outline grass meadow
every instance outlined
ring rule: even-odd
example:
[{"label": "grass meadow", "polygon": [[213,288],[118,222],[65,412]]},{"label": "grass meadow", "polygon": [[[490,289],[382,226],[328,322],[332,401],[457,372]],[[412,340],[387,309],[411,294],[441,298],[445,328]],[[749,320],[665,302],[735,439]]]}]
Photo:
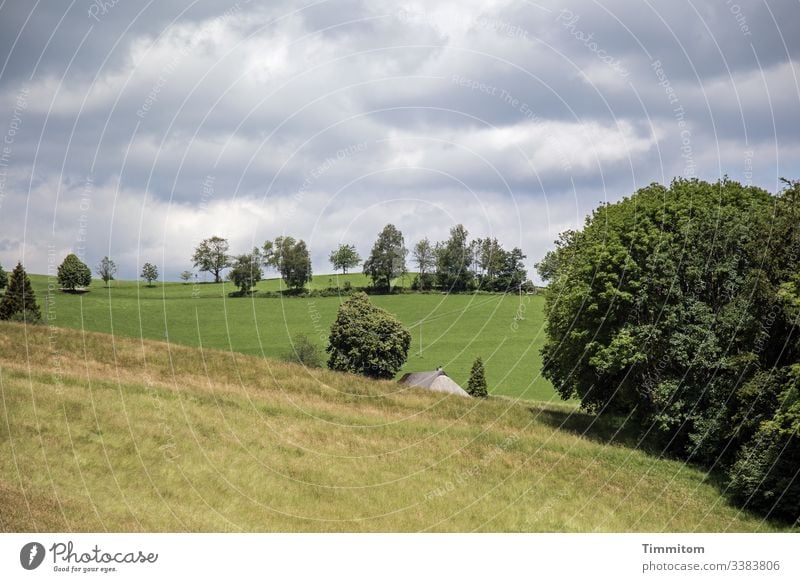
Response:
[{"label": "grass meadow", "polygon": [[[381,382],[222,350],[200,349],[124,337],[135,328],[111,336],[56,327],[1,323],[0,334],[0,526],[3,531],[471,531],[774,531],[772,525],[730,506],[703,471],[610,440],[610,432],[569,406],[498,399],[479,401],[403,388],[395,382]],[[181,288],[160,298],[158,288],[138,306],[152,304],[153,316],[141,316],[146,335],[158,336],[158,315],[172,322],[177,312],[199,317],[203,341],[211,344],[206,329],[217,315],[179,307]],[[102,293],[95,293],[82,300],[87,328],[108,325],[102,313]],[[198,302],[246,317],[249,301],[227,302],[218,298]],[[123,324],[125,308],[135,322],[139,320],[136,300],[111,305],[115,326]],[[281,302],[262,300],[255,303],[279,306]],[[194,341],[187,325],[186,344]]]},{"label": "grass meadow", "polygon": [[[304,333],[323,350],[339,304],[347,297],[227,297],[236,288],[229,283],[213,284],[158,283],[154,288],[138,282],[113,281],[108,289],[101,281],[94,280],[89,293],[72,295],[54,291],[47,316],[53,325],[170,342],[189,346],[229,350],[245,354],[281,358],[292,351],[292,338]],[[410,330],[413,340],[407,363],[401,372],[434,369],[441,364],[453,379],[465,387],[472,363],[477,356],[484,357],[491,394],[530,400],[549,401],[559,399],[548,381],[541,377],[539,349],[543,338],[542,296],[452,295],[431,294],[372,295],[371,301],[397,316]],[[316,289],[343,285],[347,280],[354,286],[364,286],[368,281],[361,273],[344,275],[315,275],[312,287]],[[44,307],[49,284],[46,276],[32,274],[31,279],[40,304]],[[278,291],[282,283],[277,278],[260,282],[256,292]]]}]

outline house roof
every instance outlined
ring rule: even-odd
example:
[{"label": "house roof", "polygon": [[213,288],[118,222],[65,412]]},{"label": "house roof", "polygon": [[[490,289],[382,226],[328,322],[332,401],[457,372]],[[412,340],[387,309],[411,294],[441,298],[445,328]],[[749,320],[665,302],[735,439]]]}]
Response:
[{"label": "house roof", "polygon": [[434,371],[414,372],[405,374],[401,379],[400,383],[415,387],[427,389],[433,391],[446,393],[469,397],[468,393],[465,391],[442,370],[436,370]]}]

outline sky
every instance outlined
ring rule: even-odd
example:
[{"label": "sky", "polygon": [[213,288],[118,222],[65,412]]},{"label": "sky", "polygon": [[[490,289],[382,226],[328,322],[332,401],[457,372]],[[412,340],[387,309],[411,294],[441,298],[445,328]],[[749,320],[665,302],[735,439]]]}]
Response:
[{"label": "sky", "polygon": [[215,235],[227,237],[238,254],[285,234],[308,241],[316,274],[332,272],[326,257],[340,243],[354,244],[365,258],[381,227],[391,222],[404,232],[407,247],[424,237],[443,241],[454,224],[463,223],[472,237],[496,236],[505,247],[521,246],[530,272],[563,229],[580,228],[586,215],[603,201],[616,201],[653,182],[668,183],[677,176],[715,180],[724,175],[777,193],[781,177],[800,179],[800,1],[584,1],[549,3],[462,0],[414,2],[319,0],[297,2],[76,0],[4,1],[0,9],[0,262],[8,271],[20,259],[31,273],[46,273],[72,251],[93,267],[107,254],[119,265],[118,278],[135,279],[145,261],[155,263],[168,281],[190,267],[192,250],[201,239]]}]

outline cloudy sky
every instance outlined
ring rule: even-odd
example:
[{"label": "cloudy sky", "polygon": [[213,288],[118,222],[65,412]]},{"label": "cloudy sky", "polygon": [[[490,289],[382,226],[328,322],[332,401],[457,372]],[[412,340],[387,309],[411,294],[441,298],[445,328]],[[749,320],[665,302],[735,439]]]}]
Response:
[{"label": "cloudy sky", "polygon": [[410,244],[424,236],[442,240],[451,225],[463,222],[473,236],[495,235],[507,246],[522,246],[531,269],[561,230],[576,227],[599,201],[618,199],[651,182],[669,182],[674,176],[731,177],[777,191],[780,177],[800,178],[800,2],[613,1],[544,3],[464,0],[413,2],[326,0],[283,2],[77,0],[0,3],[0,262],[7,269],[21,259],[31,272],[46,272],[49,258],[76,252],[92,266],[104,255],[115,257],[122,278],[134,278],[145,261],[156,262],[168,280],[190,266],[189,256],[200,238],[224,235],[239,252],[282,234],[303,238],[311,245],[316,273],[331,272],[325,257],[340,242],[355,243],[364,256],[384,223],[396,223]]}]

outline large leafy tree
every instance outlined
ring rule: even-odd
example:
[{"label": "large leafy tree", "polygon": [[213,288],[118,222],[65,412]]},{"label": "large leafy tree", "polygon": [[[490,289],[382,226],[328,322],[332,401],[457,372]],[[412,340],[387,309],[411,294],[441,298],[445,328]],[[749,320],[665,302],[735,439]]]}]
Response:
[{"label": "large leafy tree", "polygon": [[791,309],[794,280],[800,270],[800,227],[797,183],[775,198],[760,189],[725,180],[714,183],[678,179],[668,187],[653,184],[616,203],[603,205],[588,217],[582,231],[565,231],[538,267],[541,277],[550,282],[545,304],[547,340],[543,349],[544,373],[564,398],[577,397],[589,411],[622,413],[648,434],[660,437],[663,447],[692,461],[729,469],[731,489],[742,504],[796,520],[797,489],[791,489],[799,451],[797,439],[790,436],[797,422],[797,386],[795,372],[800,352],[797,342],[797,320]]},{"label": "large leafy tree", "polygon": [[66,256],[64,260],[58,268],[57,273],[58,281],[64,291],[74,291],[79,288],[84,288],[90,286],[92,277],[90,268],[84,263],[76,255],[72,253]]},{"label": "large leafy tree", "polygon": [[228,273],[228,277],[239,289],[242,295],[249,293],[262,278],[262,267],[263,259],[258,248],[254,248],[252,252],[235,257],[231,265],[231,269]]},{"label": "large leafy tree", "polygon": [[348,270],[356,267],[361,263],[361,258],[353,245],[340,244],[336,250],[332,251],[329,257],[329,261],[335,270],[341,270],[343,274],[346,274]]},{"label": "large leafy tree", "polygon": [[329,354],[328,367],[334,370],[356,373],[375,378],[392,378],[405,363],[412,338],[409,333],[396,318],[386,311],[373,305],[365,293],[357,292],[340,306],[336,319],[332,326],[328,345],[326,350]]},{"label": "large leafy tree", "polygon": [[312,268],[310,256],[306,244],[303,240],[296,240],[292,237],[286,236],[281,236],[272,241],[267,241],[263,248],[263,260],[265,264],[274,268],[280,273],[283,280],[290,289],[297,291],[303,289],[306,283],[312,280]]},{"label": "large leafy tree", "polygon": [[445,242],[437,247],[436,258],[436,283],[442,290],[458,292],[474,289],[474,274],[472,270],[473,253],[468,237],[468,232],[463,225],[459,224],[450,229],[450,238]]},{"label": "large leafy tree", "polygon": [[363,272],[372,278],[373,285],[380,290],[389,291],[391,287],[391,280],[406,274],[406,264],[405,259],[408,253],[402,233],[392,224],[387,224],[379,234],[377,239],[373,246],[369,257],[364,263]]},{"label": "large leafy tree", "polygon": [[11,274],[7,290],[0,301],[0,320],[23,321],[27,323],[38,323],[41,319],[41,314],[31,283],[21,263],[19,262]]},{"label": "large leafy tree", "polygon": [[221,275],[223,270],[229,266],[230,258],[228,254],[229,248],[229,243],[225,238],[214,236],[202,241],[195,250],[192,259],[195,267],[202,271],[208,272],[212,274],[216,283],[221,282]]}]

